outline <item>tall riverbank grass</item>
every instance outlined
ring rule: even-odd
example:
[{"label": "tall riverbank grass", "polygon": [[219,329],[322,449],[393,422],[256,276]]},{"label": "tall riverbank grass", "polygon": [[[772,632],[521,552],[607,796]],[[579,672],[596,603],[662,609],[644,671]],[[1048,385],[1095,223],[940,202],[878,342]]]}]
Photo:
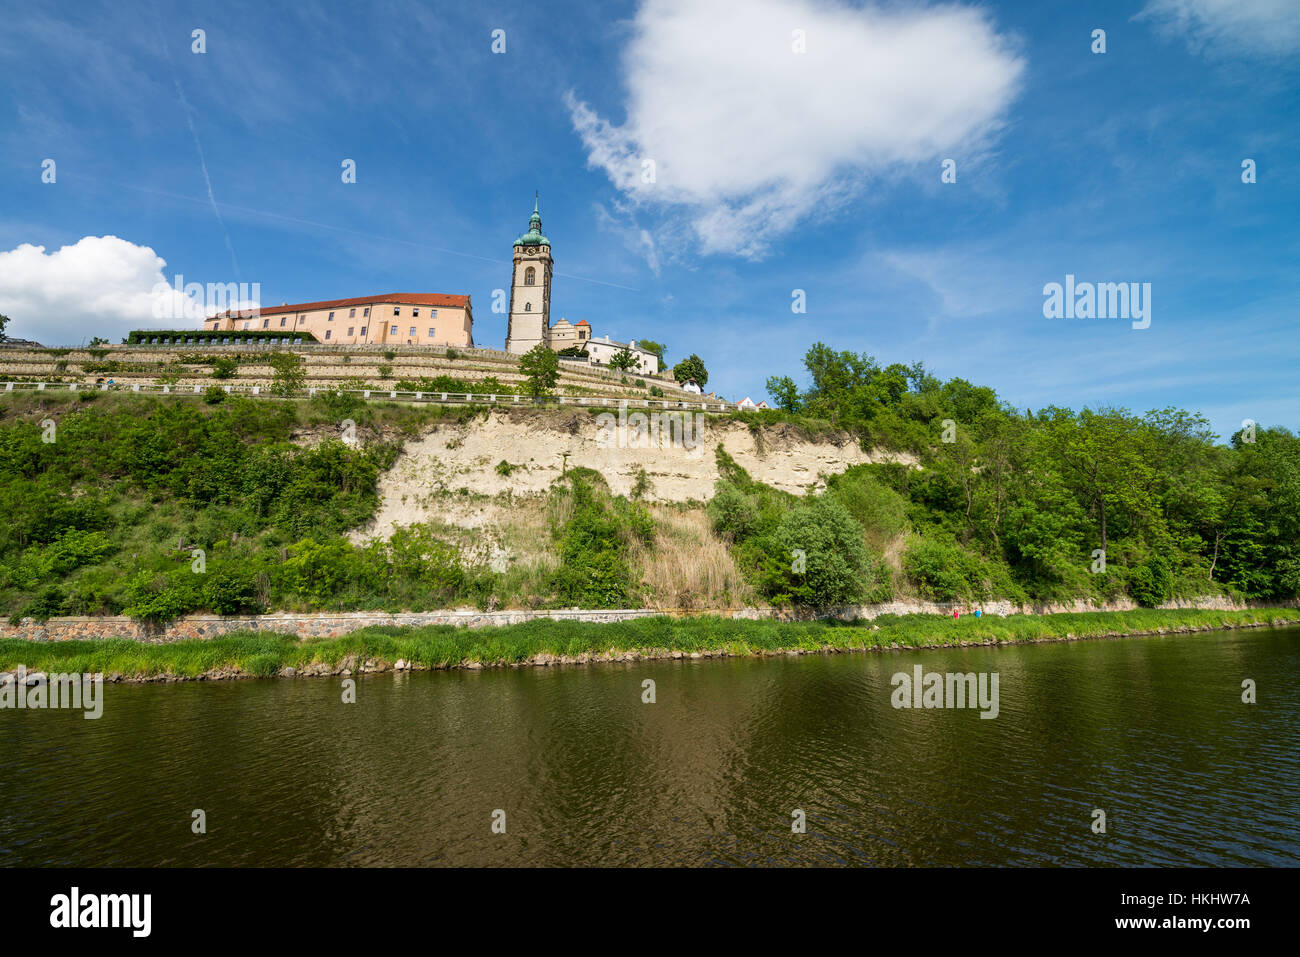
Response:
[{"label": "tall riverbank grass", "polygon": [[342,637],[301,639],[267,633],[242,632],[215,639],[148,644],[126,639],[91,641],[38,642],[0,639],[0,669],[11,670],[22,664],[30,671],[119,674],[125,678],[167,676],[186,678],[251,676],[270,677],[288,667],[329,672],[358,668],[370,660],[382,671],[402,659],[415,669],[522,664],[539,659],[555,661],[684,654],[747,656],[766,653],[937,647],[1150,634],[1270,625],[1300,624],[1300,609],[1282,608],[1237,611],[1159,610],[949,618],[936,615],[885,616],[863,623],[750,621],[712,617],[684,618],[655,617],[608,624],[543,620],[512,626],[469,629],[451,626],[365,628]]}]

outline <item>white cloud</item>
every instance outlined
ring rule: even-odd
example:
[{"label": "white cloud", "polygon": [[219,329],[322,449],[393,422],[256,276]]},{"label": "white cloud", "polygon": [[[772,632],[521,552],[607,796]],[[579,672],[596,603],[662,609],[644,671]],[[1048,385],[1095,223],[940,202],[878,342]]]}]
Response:
[{"label": "white cloud", "polygon": [[[615,126],[571,92],[567,101],[573,123],[595,168],[603,169],[618,188],[642,204],[663,204],[685,212],[704,251],[763,256],[769,240],[862,191],[865,179],[897,167],[933,162],[936,178],[942,157],[968,157],[985,147],[1015,95],[1025,64],[983,11],[952,5],[907,10],[853,9],[833,0],[642,0],[622,62],[627,92],[625,123]],[[806,53],[793,52],[795,30],[805,38]]]},{"label": "white cloud", "polygon": [[1282,55],[1300,50],[1300,15],[1295,0],[1150,0],[1138,17],[1153,20],[1167,33],[1184,35],[1192,49],[1275,54]]},{"label": "white cloud", "polygon": [[[114,343],[133,328],[196,328],[213,303],[191,287],[189,296],[171,287],[163,271],[167,263],[149,246],[140,246],[114,236],[88,236],[48,254],[44,246],[24,244],[0,254],[0,312],[12,319],[6,333],[11,337],[33,339],[47,345],[75,344],[98,335]],[[252,296],[229,302],[232,307],[245,308],[258,304]]]}]

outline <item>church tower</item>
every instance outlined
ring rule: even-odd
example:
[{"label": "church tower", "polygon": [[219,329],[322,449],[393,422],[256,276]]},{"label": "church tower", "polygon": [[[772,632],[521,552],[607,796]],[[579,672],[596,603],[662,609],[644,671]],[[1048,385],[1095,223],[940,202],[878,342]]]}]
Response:
[{"label": "church tower", "polygon": [[550,343],[549,310],[553,263],[549,240],[541,233],[541,218],[537,199],[529,224],[529,230],[517,238],[514,244],[512,281],[506,342],[506,352],[513,354],[524,354],[539,343]]}]

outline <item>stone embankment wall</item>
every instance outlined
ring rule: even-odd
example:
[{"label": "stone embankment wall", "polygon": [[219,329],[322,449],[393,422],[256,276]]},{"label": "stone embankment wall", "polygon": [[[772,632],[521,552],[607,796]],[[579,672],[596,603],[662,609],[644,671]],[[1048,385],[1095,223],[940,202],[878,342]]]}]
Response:
[{"label": "stone embankment wall", "polygon": [[[964,614],[974,611],[975,605],[899,601],[873,605],[828,609],[815,614],[785,609],[747,608],[729,611],[687,612],[661,609],[506,611],[459,610],[410,613],[386,613],[366,612],[299,614],[284,613],[242,616],[187,616],[166,625],[144,623],[122,616],[52,618],[42,623],[26,618],[18,624],[0,624],[0,637],[42,641],[124,638],[150,643],[213,638],[239,631],[270,631],[300,637],[335,637],[372,625],[408,626],[451,625],[470,627],[505,626],[543,619],[606,623],[663,615],[707,614],[746,620],[804,620],[812,618],[836,618],[847,621],[870,620],[885,614],[951,614],[955,608]],[[1023,605],[995,601],[977,606],[987,613],[1000,615],[1132,610],[1139,606],[1128,600],[1095,605],[1083,602]],[[1275,604],[1234,603],[1218,595],[1161,605],[1166,609],[1244,610],[1251,608],[1279,607]],[[1289,602],[1286,607],[1300,606],[1300,602]]]}]

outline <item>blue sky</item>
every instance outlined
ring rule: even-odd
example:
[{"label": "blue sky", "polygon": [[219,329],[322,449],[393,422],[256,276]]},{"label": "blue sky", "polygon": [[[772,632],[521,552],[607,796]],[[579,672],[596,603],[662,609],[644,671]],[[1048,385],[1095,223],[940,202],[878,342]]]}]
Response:
[{"label": "blue sky", "polygon": [[[491,312],[492,290],[508,286],[511,239],[525,229],[536,189],[556,259],[552,318],[588,319],[598,336],[665,341],[671,362],[698,352],[720,395],[761,397],[769,374],[802,375],[802,353],[816,341],[991,386],[1016,407],[1116,405],[1139,411],[1173,405],[1200,411],[1226,436],[1245,418],[1300,429],[1297,364],[1300,10],[1294,0],[1192,0],[846,4],[810,0],[314,4],[79,3],[45,11],[5,0],[0,18],[0,311],[12,317],[9,334],[58,345],[150,325],[154,281],[258,282],[265,305],[397,291],[471,294],[477,344],[501,347],[506,317]],[[1082,281],[1151,283],[1151,327],[1136,331],[1123,319],[1045,319],[1043,286],[1069,274]],[[192,53],[192,30],[206,30],[206,53]],[[356,161],[357,183],[341,182],[343,160]],[[943,160],[956,162],[956,183],[940,182]],[[1255,160],[1257,183],[1241,182],[1245,158]],[[1106,53],[1092,53],[1093,30],[1105,29]],[[807,312],[791,312],[793,290],[805,291]],[[492,52],[493,30],[505,30],[505,53]],[[55,183],[42,182],[43,160],[55,160]]]}]

